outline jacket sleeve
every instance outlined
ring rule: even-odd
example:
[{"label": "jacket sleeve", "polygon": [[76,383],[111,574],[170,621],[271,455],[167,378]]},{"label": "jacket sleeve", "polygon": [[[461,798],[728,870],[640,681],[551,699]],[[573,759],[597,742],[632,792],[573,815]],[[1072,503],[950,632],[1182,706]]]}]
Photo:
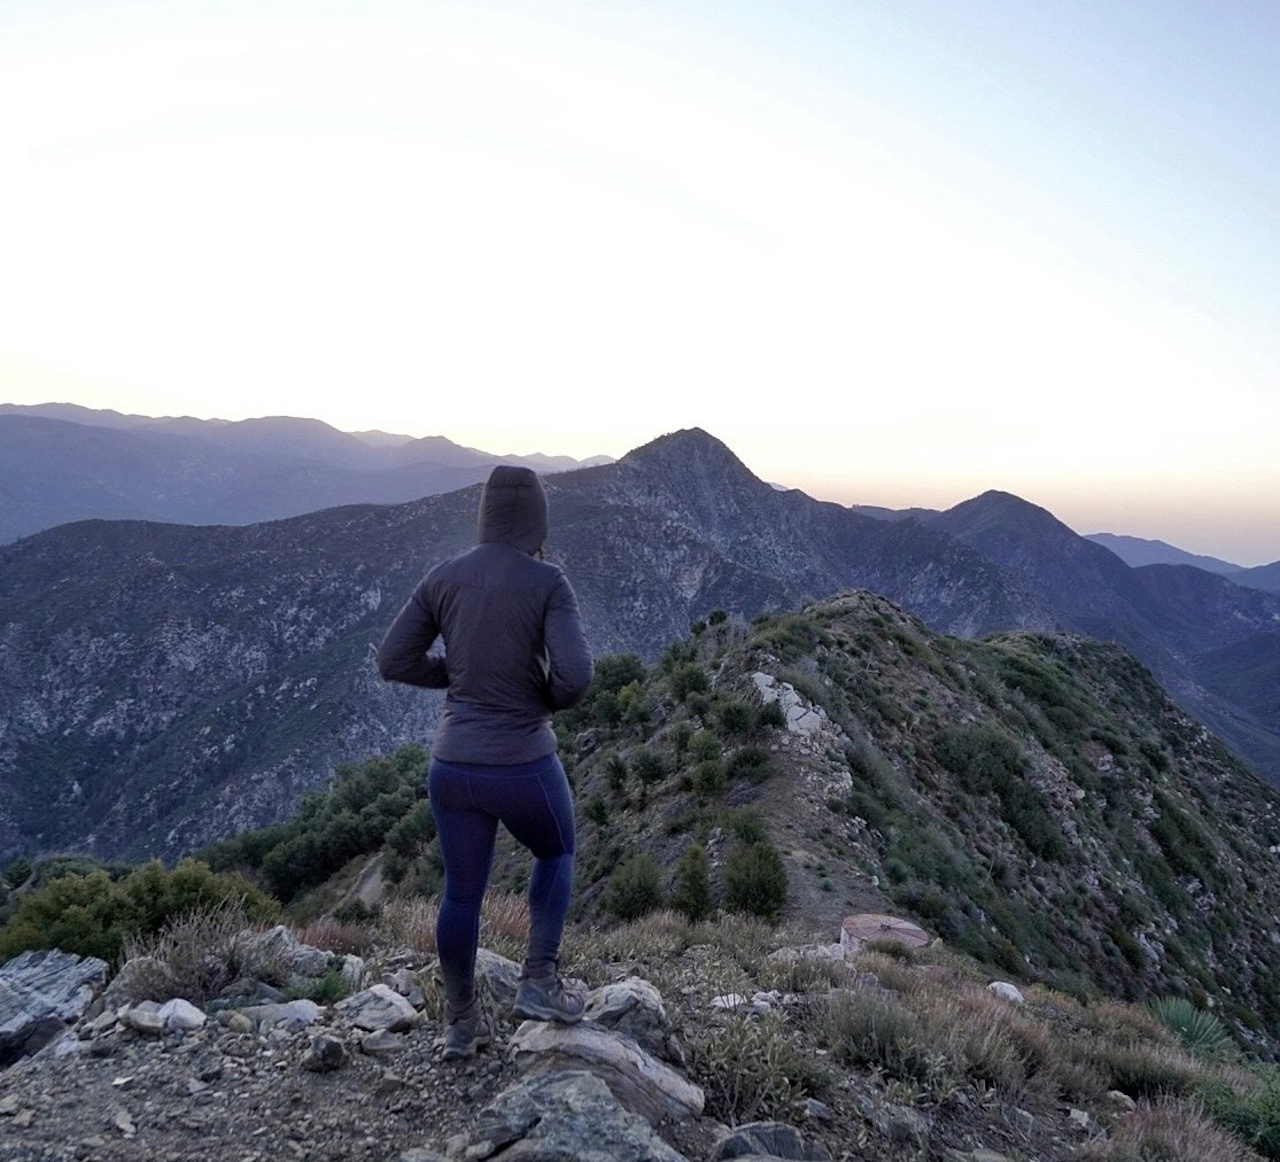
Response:
[{"label": "jacket sleeve", "polygon": [[552,710],[567,709],[580,701],[585,694],[592,678],[592,658],[585,639],[575,595],[566,577],[562,573],[557,579],[549,596],[544,623],[544,636],[549,660],[548,703]]},{"label": "jacket sleeve", "polygon": [[388,630],[378,650],[377,663],[380,675],[385,679],[428,688],[447,688],[449,683],[446,660],[443,655],[427,653],[439,635],[439,627],[426,595],[426,586],[424,581],[417,587]]}]

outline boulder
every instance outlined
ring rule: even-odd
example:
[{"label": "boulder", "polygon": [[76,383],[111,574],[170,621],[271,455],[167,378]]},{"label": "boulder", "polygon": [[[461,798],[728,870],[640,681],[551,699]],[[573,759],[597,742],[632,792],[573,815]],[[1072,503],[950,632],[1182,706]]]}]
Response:
[{"label": "boulder", "polygon": [[461,1156],[472,1162],[501,1156],[502,1162],[630,1162],[688,1162],[656,1134],[644,1118],[623,1108],[602,1079],[582,1070],[532,1075],[499,1096],[478,1113]]},{"label": "boulder", "polygon": [[705,1100],[704,1092],[676,1070],[651,1055],[633,1041],[587,1020],[573,1026],[527,1020],[515,1031],[507,1052],[522,1073],[537,1075],[554,1072],[587,1070],[601,1078],[625,1110],[642,1115],[653,1125],[666,1118],[680,1119],[701,1116]]},{"label": "boulder", "polygon": [[593,990],[586,998],[585,1018],[604,1028],[610,1029],[633,1041],[649,1054],[683,1068],[686,1062],[682,1046],[672,1033],[661,995],[653,985],[637,976]]},{"label": "boulder", "polygon": [[87,1010],[106,978],[107,963],[97,958],[85,958],[55,950],[23,952],[0,966],[0,1066],[36,1052],[57,1037]]},{"label": "boulder", "polygon": [[820,1147],[808,1144],[794,1127],[779,1122],[763,1121],[745,1124],[728,1132],[716,1143],[711,1155],[712,1162],[725,1162],[730,1159],[743,1159],[762,1157],[799,1162],[829,1162],[830,1155]]},{"label": "boulder", "polygon": [[382,1030],[392,1032],[406,1032],[419,1021],[418,1013],[407,999],[386,985],[378,983],[338,1002],[335,1007],[338,1013],[356,1027],[370,1032]]}]

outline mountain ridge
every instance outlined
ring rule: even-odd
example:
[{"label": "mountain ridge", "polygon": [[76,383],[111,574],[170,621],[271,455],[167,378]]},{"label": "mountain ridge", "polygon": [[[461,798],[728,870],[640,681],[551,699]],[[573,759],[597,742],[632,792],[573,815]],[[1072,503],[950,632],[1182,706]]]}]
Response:
[{"label": "mountain ridge", "polygon": [[[336,764],[429,736],[440,702],[379,682],[369,655],[395,612],[429,564],[473,544],[479,485],[398,505],[345,507],[249,526],[208,528],[101,520],[65,525],[0,549],[0,790],[0,855],[72,845],[107,854],[128,845],[173,856],[230,830],[280,816]],[[617,462],[548,477],[552,517],[549,556],[564,566],[579,596],[590,643],[597,654],[632,650],[648,658],[715,608],[745,619],[853,588],[879,592],[938,631],[968,638],[1008,630],[1085,632],[1071,623],[1080,601],[1044,562],[1083,561],[1084,575],[1119,579],[1096,600],[1179,701],[1227,738],[1259,771],[1280,772],[1280,711],[1265,694],[1276,650],[1267,628],[1280,623],[1280,599],[1195,570],[1129,569],[1102,548],[1080,541],[1048,514],[1006,495],[960,512],[957,530],[1003,555],[1003,563],[931,521],[881,521],[760,482],[719,440],[695,429],[656,440]],[[1009,530],[990,540],[973,518],[996,508],[1009,511]],[[1259,679],[1242,689],[1231,659],[1246,656]],[[1025,529],[1043,527],[1051,534],[1040,559]]]}]

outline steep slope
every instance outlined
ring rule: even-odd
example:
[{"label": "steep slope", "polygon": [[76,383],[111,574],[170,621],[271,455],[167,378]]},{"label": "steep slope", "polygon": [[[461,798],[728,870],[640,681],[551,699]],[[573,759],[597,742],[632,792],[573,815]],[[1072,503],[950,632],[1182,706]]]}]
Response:
[{"label": "steep slope", "polygon": [[[1187,565],[1154,565],[1130,569],[1109,551],[1074,533],[1045,510],[1006,493],[989,492],[931,519],[930,526],[950,533],[1000,564],[1056,615],[1062,626],[1104,641],[1118,642],[1149,666],[1181,704],[1231,741],[1244,757],[1259,768],[1280,778],[1280,718],[1263,692],[1269,679],[1280,670],[1280,604],[1269,594]],[[1221,651],[1237,652],[1255,659],[1243,684],[1223,667]]]},{"label": "steep slope", "polygon": [[[1165,696],[1149,673],[1118,647],[1074,636],[1016,633],[978,642],[939,635],[881,598],[858,591],[819,602],[794,615],[702,627],[627,693],[621,717],[605,689],[560,722],[563,744],[586,815],[580,844],[584,919],[608,914],[614,870],[633,852],[652,853],[671,876],[690,843],[706,844],[720,893],[737,834],[762,827],[783,856],[787,872],[786,916],[816,930],[838,931],[842,917],[856,911],[906,913],[935,935],[988,963],[1074,993],[1145,999],[1171,994],[1199,996],[1274,1045],[1280,1043],[1280,972],[1273,955],[1273,919],[1280,905],[1280,792],[1260,780]],[[778,700],[786,715],[764,716],[767,701]]]}]

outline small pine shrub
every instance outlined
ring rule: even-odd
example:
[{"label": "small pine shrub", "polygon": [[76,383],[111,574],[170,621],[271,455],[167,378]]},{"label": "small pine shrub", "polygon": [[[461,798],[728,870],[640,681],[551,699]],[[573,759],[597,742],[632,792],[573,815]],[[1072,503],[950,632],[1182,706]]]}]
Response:
[{"label": "small pine shrub", "polygon": [[708,917],[715,908],[710,879],[708,854],[705,847],[699,843],[693,843],[686,848],[675,867],[675,885],[669,901],[672,908],[681,913],[692,923]]},{"label": "small pine shrub", "polygon": [[785,905],[787,892],[787,875],[781,856],[774,846],[769,842],[742,843],[731,851],[725,862],[725,904],[730,910],[744,912],[772,921],[779,919]]},{"label": "small pine shrub", "polygon": [[614,872],[610,879],[605,901],[608,910],[622,920],[634,920],[664,906],[661,870],[655,857],[647,850],[629,856]]},{"label": "small pine shrub", "polygon": [[583,813],[585,818],[600,827],[606,826],[609,819],[609,811],[607,803],[600,794],[595,793],[588,797],[583,806]]},{"label": "small pine shrub", "polygon": [[757,808],[748,806],[733,808],[725,812],[722,818],[724,827],[743,844],[763,843],[768,841],[768,830],[762,815]]}]

